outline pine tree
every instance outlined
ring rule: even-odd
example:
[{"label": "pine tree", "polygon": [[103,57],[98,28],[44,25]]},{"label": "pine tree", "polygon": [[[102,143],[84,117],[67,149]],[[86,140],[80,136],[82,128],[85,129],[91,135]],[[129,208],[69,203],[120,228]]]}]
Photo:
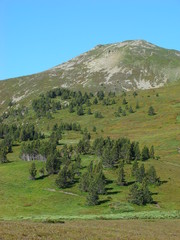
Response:
[{"label": "pine tree", "polygon": [[143,203],[143,195],[142,191],[139,187],[139,184],[135,183],[131,186],[129,194],[128,199],[129,202],[137,205],[142,205]]},{"label": "pine tree", "polygon": [[136,181],[142,183],[145,176],[145,171],[144,164],[141,164],[140,168],[136,171]]},{"label": "pine tree", "polygon": [[128,103],[125,98],[124,98],[122,102],[123,105],[126,105]]},{"label": "pine tree", "polygon": [[93,180],[92,182],[90,182],[88,194],[86,200],[87,200],[87,204],[90,206],[98,205],[98,202],[99,198],[97,189],[96,184]]},{"label": "pine tree", "polygon": [[0,150],[0,163],[7,163],[8,162],[7,157],[7,151],[5,147],[1,147]]},{"label": "pine tree", "polygon": [[155,111],[153,107],[151,105],[148,110],[148,115],[151,116],[155,115]]},{"label": "pine tree", "polygon": [[89,115],[93,114],[92,113],[90,108],[88,108],[87,113]]},{"label": "pine tree", "polygon": [[98,101],[96,97],[95,98],[93,102],[93,104],[96,104],[94,105],[98,104]]},{"label": "pine tree", "polygon": [[105,177],[102,170],[101,170],[97,173],[96,173],[94,177],[95,177],[95,184],[97,189],[97,193],[100,194],[104,194],[106,193],[105,184]]},{"label": "pine tree", "polygon": [[134,113],[134,111],[131,105],[129,108],[129,113]]},{"label": "pine tree", "polygon": [[141,156],[143,161],[148,160],[150,157],[149,150],[147,146],[144,146],[143,150],[142,151]]},{"label": "pine tree", "polygon": [[153,167],[155,166],[151,166],[147,171],[147,175],[146,173],[147,177],[147,179],[148,183],[152,184],[156,184],[158,181],[158,180],[155,168]]},{"label": "pine tree", "polygon": [[37,172],[37,168],[36,170],[35,162],[32,162],[32,163],[29,169],[30,177],[31,180],[35,180],[35,179]]},{"label": "pine tree", "polygon": [[86,172],[81,176],[79,184],[79,189],[84,192],[88,192],[89,188],[89,176],[88,172]]},{"label": "pine tree", "polygon": [[142,184],[141,190],[143,194],[143,203],[141,204],[146,205],[148,203],[152,203],[153,202],[152,195],[152,194],[149,189],[147,185],[147,183],[145,179]]},{"label": "pine tree", "polygon": [[84,115],[84,111],[82,107],[82,106],[81,104],[78,108],[77,106],[77,115],[82,116],[80,115]]},{"label": "pine tree", "polygon": [[68,178],[67,173],[67,169],[68,171],[66,164],[59,172],[57,177],[55,181],[56,185],[60,188],[65,188],[67,185],[67,176]]},{"label": "pine tree", "polygon": [[123,161],[119,164],[118,169],[118,174],[117,183],[119,186],[123,186],[126,185],[125,176],[124,168],[124,164]]},{"label": "pine tree", "polygon": [[47,159],[46,162],[46,169],[49,175],[50,174],[54,174],[58,172],[60,166],[60,162],[57,156],[57,154],[50,154]]},{"label": "pine tree", "polygon": [[131,173],[132,176],[136,176],[137,172],[139,168],[137,160],[136,159],[133,163]]},{"label": "pine tree", "polygon": [[137,160],[140,160],[141,156],[139,145],[139,144],[137,141],[134,146],[134,152],[135,158],[133,159]]},{"label": "pine tree", "polygon": [[150,158],[154,159],[155,157],[155,155],[154,146],[151,146],[149,154]]}]

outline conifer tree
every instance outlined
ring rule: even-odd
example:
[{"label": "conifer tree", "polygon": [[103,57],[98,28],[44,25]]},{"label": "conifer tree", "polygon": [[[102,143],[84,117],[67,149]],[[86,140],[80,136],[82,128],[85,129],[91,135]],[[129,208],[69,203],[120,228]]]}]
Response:
[{"label": "conifer tree", "polygon": [[145,179],[142,184],[141,190],[143,195],[143,203],[141,204],[146,205],[148,203],[152,203],[153,202],[152,195],[152,194],[149,189],[147,185],[147,183]]},{"label": "conifer tree", "polygon": [[88,194],[86,200],[87,200],[87,204],[90,206],[98,205],[99,195],[98,197],[98,192],[96,187],[96,183],[93,181],[92,181],[89,186],[89,189]]},{"label": "conifer tree", "polygon": [[31,180],[35,180],[35,179],[37,172],[36,166],[34,161],[33,160],[32,164],[31,164],[29,169],[30,177]]},{"label": "conifer tree", "polygon": [[137,172],[139,168],[137,160],[136,159],[133,163],[131,173],[132,176],[136,176]]},{"label": "conifer tree", "polygon": [[119,164],[118,169],[118,174],[117,183],[119,186],[123,186],[126,185],[125,176],[124,168],[124,164],[123,161]]},{"label": "conifer tree", "polygon": [[98,104],[98,101],[96,97],[95,98],[93,102],[93,104],[96,104],[94,105]]},{"label": "conifer tree", "polygon": [[158,183],[158,180],[155,168],[153,167],[155,166],[151,166],[147,171],[147,175],[146,173],[147,177],[147,180],[149,184],[154,184]]},{"label": "conifer tree", "polygon": [[155,157],[155,155],[154,146],[151,146],[149,153],[150,158],[154,159]]},{"label": "conifer tree", "polygon": [[148,110],[148,115],[151,116],[155,115],[155,111],[153,107],[151,105]]},{"label": "conifer tree", "polygon": [[55,181],[56,185],[60,188],[65,188],[67,185],[67,179],[68,175],[67,174],[67,169],[68,171],[66,164],[59,172],[57,177]]},{"label": "conifer tree", "polygon": [[88,108],[87,113],[89,115],[91,115],[92,114],[91,109],[92,108]]},{"label": "conifer tree", "polygon": [[136,172],[136,181],[142,183],[145,176],[145,171],[144,164],[141,164],[141,165],[137,171]]},{"label": "conifer tree", "polygon": [[143,161],[148,160],[150,157],[149,150],[147,146],[144,146],[144,148],[142,150],[141,156]]},{"label": "conifer tree", "polygon": [[139,188],[139,184],[135,183],[131,186],[129,194],[128,199],[129,202],[137,205],[142,205],[143,203],[143,194],[141,190]]}]

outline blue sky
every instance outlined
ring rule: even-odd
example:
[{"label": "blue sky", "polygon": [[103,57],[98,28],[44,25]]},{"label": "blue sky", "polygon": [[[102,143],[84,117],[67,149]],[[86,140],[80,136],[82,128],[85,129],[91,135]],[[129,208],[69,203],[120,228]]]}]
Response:
[{"label": "blue sky", "polygon": [[167,48],[180,50],[180,0],[85,0],[0,0],[0,80],[34,73],[45,70],[68,60],[84,52],[89,50],[98,44],[112,43],[132,39],[143,39],[163,47]]}]

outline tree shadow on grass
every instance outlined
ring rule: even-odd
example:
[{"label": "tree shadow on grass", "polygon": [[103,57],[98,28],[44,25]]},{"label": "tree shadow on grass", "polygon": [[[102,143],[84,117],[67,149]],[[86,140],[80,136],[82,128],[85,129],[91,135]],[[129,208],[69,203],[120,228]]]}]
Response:
[{"label": "tree shadow on grass", "polygon": [[97,203],[100,203],[97,205],[101,205],[101,204],[111,201],[108,199],[103,199],[105,200],[101,200]]},{"label": "tree shadow on grass", "polygon": [[121,192],[119,191],[110,191],[108,190],[113,190],[113,188],[111,187],[107,188],[109,187],[105,188],[106,192],[106,195],[113,195],[119,193]]},{"label": "tree shadow on grass", "polygon": [[36,177],[36,180],[42,180],[50,175],[46,174],[38,177]]},{"label": "tree shadow on grass", "polygon": [[129,181],[131,182],[127,182],[125,185],[125,186],[129,186],[135,183],[135,181]]}]

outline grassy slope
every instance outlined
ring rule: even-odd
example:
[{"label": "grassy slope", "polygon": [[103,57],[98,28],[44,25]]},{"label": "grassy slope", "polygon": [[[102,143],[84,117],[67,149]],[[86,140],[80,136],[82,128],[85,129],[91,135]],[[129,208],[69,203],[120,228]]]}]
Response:
[{"label": "grassy slope", "polygon": [[[116,97],[117,104],[110,106],[103,106],[99,104],[91,107],[93,112],[99,110],[104,115],[104,119],[95,119],[93,115],[76,116],[76,113],[71,114],[66,110],[62,110],[55,114],[53,120],[42,119],[37,122],[38,127],[48,134],[47,126],[52,127],[55,122],[66,121],[76,121],[80,123],[82,127],[87,127],[92,133],[92,138],[102,135],[116,138],[126,136],[133,140],[138,140],[141,146],[145,144],[149,146],[154,145],[156,150],[156,155],[160,156],[161,160],[151,160],[145,163],[145,166],[154,165],[162,181],[168,181],[159,187],[152,187],[151,190],[155,193],[154,200],[158,202],[158,205],[150,205],[143,207],[138,207],[127,203],[128,187],[117,187],[115,182],[107,186],[114,189],[109,190],[109,194],[100,198],[102,202],[99,206],[89,207],[85,205],[86,194],[79,192],[77,184],[70,189],[63,190],[75,193],[81,196],[69,195],[61,192],[57,189],[54,183],[55,175],[50,177],[35,181],[28,180],[28,168],[30,163],[21,161],[18,157],[20,146],[13,147],[13,153],[7,156],[12,162],[8,164],[0,165],[0,217],[3,219],[10,219],[34,217],[38,219],[49,218],[57,218],[61,217],[72,218],[72,216],[81,216],[85,218],[96,218],[96,215],[101,215],[113,218],[112,214],[118,214],[117,217],[127,217],[131,218],[135,216],[136,212],[142,211],[142,218],[145,211],[153,211],[149,215],[156,217],[161,217],[161,211],[167,211],[180,210],[179,198],[180,194],[180,160],[180,156],[177,150],[180,140],[179,130],[180,100],[179,94],[180,90],[180,83],[167,87],[155,90],[141,91],[135,99],[130,92],[126,98],[131,106],[135,107],[136,101],[139,101],[140,108],[135,114],[129,114],[125,117],[115,118],[114,113],[122,103],[122,97]],[[60,143],[75,143],[80,139],[81,135],[73,132],[69,134],[66,133]],[[147,110],[150,105],[154,106],[157,115],[151,117],[147,115]],[[116,175],[112,169],[104,172],[109,179],[116,179]],[[91,159],[97,160],[94,156],[83,156],[83,165],[87,165]],[[126,166],[126,175],[129,181],[132,180],[129,171],[131,166]],[[97,127],[97,134],[92,132],[93,125]],[[44,164],[38,161],[37,165],[39,169]],[[56,189],[55,193],[46,189]],[[170,215],[177,214],[171,211]],[[159,97],[155,96],[158,91]]]}]

